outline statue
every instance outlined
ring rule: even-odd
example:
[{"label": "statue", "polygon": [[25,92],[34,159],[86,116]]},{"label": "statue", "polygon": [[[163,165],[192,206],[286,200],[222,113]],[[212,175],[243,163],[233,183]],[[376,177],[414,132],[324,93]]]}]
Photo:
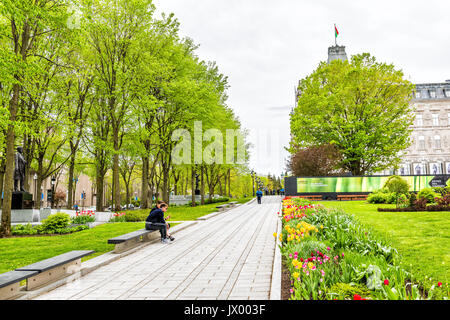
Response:
[{"label": "statue", "polygon": [[[17,152],[15,156],[15,160],[14,179],[14,191],[28,192],[24,189],[25,172],[26,164],[27,163],[23,155],[23,148],[18,146],[17,151]],[[18,185],[20,182],[20,190]]]},{"label": "statue", "polygon": [[199,189],[199,174],[196,174],[195,177],[195,195],[200,195],[201,193],[201,191]]}]

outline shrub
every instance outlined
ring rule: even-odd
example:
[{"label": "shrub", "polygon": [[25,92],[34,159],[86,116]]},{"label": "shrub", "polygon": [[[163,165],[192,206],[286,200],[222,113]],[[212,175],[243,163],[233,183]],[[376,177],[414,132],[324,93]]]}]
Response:
[{"label": "shrub", "polygon": [[37,232],[41,234],[52,233],[60,233],[55,231],[66,228],[67,228],[71,221],[70,216],[67,214],[59,212],[55,214],[51,215],[46,219],[42,221],[42,224],[37,227]]},{"label": "shrub", "polygon": [[387,194],[385,193],[379,192],[375,192],[368,195],[367,200],[368,203],[377,204],[386,203],[387,199]]},{"label": "shrub", "polygon": [[448,192],[441,197],[436,199],[437,204],[440,206],[450,206],[450,195]]},{"label": "shrub", "polygon": [[[213,199],[208,199],[210,198],[205,199],[205,204],[220,203],[224,202],[228,202],[230,199],[227,197],[220,197],[222,198]],[[190,202],[188,202],[188,206],[192,206],[192,201]],[[200,202],[196,202],[196,205],[200,205]]]},{"label": "shrub", "polygon": [[32,235],[37,234],[37,229],[33,227],[29,222],[28,224],[24,225],[18,225],[12,226],[12,227],[11,231],[12,235]]},{"label": "shrub", "polygon": [[394,194],[395,200],[397,207],[399,206],[399,202],[401,195],[406,194],[407,194],[410,188],[408,182],[399,176],[393,176],[389,177],[389,178],[384,185],[384,187],[388,189],[389,191],[390,192]]},{"label": "shrub", "polygon": [[134,211],[126,212],[128,213],[124,216],[126,222],[141,222],[145,221],[149,214],[150,210],[147,211]]},{"label": "shrub", "polygon": [[435,203],[435,198],[439,197],[438,196],[438,194],[434,192],[432,188],[423,188],[418,194],[418,199],[427,199],[427,203]]},{"label": "shrub", "polygon": [[410,195],[409,200],[409,207],[413,208],[415,205],[415,201],[416,203],[417,197],[416,195],[413,191]]}]

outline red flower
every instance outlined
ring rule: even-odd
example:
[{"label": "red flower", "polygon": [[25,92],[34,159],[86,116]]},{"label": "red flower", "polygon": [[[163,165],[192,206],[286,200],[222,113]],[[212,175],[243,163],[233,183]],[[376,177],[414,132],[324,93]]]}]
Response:
[{"label": "red flower", "polygon": [[389,280],[387,279],[384,280],[384,285],[389,285]]},{"label": "red flower", "polygon": [[438,282],[438,287],[442,287],[442,282]]},{"label": "red flower", "polygon": [[353,300],[362,300],[362,297],[356,294],[355,294],[353,298]]}]

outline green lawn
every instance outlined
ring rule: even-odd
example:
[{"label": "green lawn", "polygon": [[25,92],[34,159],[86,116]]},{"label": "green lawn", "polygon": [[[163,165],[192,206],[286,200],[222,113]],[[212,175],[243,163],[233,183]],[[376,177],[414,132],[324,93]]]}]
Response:
[{"label": "green lawn", "polygon": [[[129,222],[127,223],[111,223],[103,224],[91,229],[67,235],[19,237],[4,238],[0,239],[0,273],[2,273],[58,255],[73,250],[94,250],[95,253],[82,259],[84,261],[113,250],[114,246],[106,243],[108,239],[137,230],[144,228],[144,222]],[[200,217],[217,211],[216,206],[220,204],[210,204],[208,205],[193,207],[182,206],[178,207],[173,206],[169,208],[166,214],[171,216],[171,221],[183,221],[194,220]],[[150,210],[140,210],[144,221]],[[252,198],[233,200],[242,203],[246,202]],[[133,211],[138,213],[138,209]]]},{"label": "green lawn", "polygon": [[321,204],[328,208],[341,208],[346,212],[354,215],[361,223],[386,236],[390,239],[393,246],[398,250],[402,257],[402,262],[406,270],[410,270],[421,281],[426,277],[431,277],[434,284],[440,281],[444,283],[448,283],[450,279],[450,212],[378,212],[377,207],[395,207],[395,205],[377,204],[369,204],[364,201],[322,201]]}]

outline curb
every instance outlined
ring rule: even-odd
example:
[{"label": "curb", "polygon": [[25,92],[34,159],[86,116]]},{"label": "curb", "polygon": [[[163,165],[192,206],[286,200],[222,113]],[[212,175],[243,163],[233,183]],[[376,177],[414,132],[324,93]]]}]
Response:
[{"label": "curb", "polygon": [[[269,296],[269,300],[281,300],[281,280],[282,276],[281,273],[282,265],[282,261],[280,249],[281,244],[277,235],[275,241],[275,253],[272,271],[272,279],[270,292]],[[281,232],[282,223],[277,217],[278,221],[277,222],[277,234],[278,236]]]}]

